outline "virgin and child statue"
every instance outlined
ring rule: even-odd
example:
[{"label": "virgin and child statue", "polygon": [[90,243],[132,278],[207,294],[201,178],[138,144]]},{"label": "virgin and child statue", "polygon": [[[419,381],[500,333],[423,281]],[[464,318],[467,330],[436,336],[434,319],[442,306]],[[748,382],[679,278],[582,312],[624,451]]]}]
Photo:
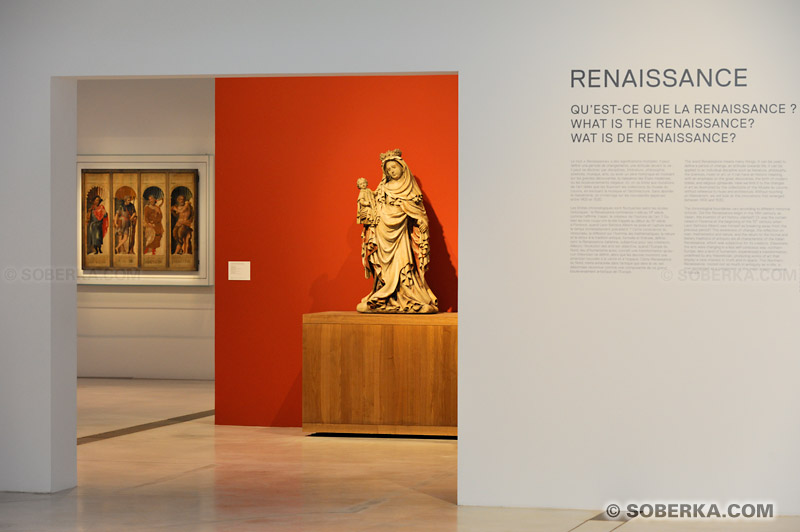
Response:
[{"label": "virgin and child statue", "polygon": [[373,278],[372,290],[356,307],[357,311],[367,313],[436,313],[438,309],[437,299],[425,281],[425,275],[429,262],[429,226],[421,190],[398,148],[381,154],[382,178],[375,191],[370,190],[364,177],[358,180],[357,223],[363,225],[361,256],[366,278]]}]

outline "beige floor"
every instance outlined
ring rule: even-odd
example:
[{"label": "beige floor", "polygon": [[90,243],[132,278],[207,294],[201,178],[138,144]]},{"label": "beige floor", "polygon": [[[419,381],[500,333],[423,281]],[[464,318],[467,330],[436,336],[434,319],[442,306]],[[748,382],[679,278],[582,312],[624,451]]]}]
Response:
[{"label": "beige floor", "polygon": [[78,380],[77,404],[78,408],[78,437],[87,436],[198,412],[214,409],[214,381],[179,380],[115,379],[82,378]]},{"label": "beige floor", "polygon": [[[766,522],[675,522],[637,520],[626,523],[591,520],[599,511],[456,507],[456,442],[452,440],[388,439],[303,436],[301,429],[215,426],[211,417],[79,445],[78,450],[79,488],[52,495],[0,493],[0,531],[335,531],[354,531],[569,532],[690,532],[800,532],[800,517]],[[79,386],[79,435],[87,435],[210,409],[213,399],[213,383],[165,381],[104,381],[82,379]]]}]

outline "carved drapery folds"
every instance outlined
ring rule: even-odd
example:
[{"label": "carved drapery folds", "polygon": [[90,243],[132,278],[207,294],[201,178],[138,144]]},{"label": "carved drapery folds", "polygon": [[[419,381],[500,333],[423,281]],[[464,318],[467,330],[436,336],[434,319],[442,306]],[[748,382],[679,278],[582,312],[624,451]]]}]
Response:
[{"label": "carved drapery folds", "polygon": [[373,278],[372,290],[357,306],[358,312],[387,313],[434,313],[438,311],[437,299],[426,283],[425,276],[429,262],[429,227],[421,190],[398,149],[380,154],[383,177],[374,192],[370,190],[364,177],[358,180],[357,223],[363,225],[361,255],[366,277]]}]

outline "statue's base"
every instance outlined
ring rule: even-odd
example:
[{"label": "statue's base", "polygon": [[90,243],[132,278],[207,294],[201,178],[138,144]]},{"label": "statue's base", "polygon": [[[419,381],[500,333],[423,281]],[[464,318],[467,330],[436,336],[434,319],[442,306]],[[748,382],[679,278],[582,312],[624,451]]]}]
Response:
[{"label": "statue's base", "polygon": [[312,432],[436,435],[457,436],[457,313],[446,313],[419,315],[378,313],[364,314],[353,312],[325,312],[303,315],[303,431]]},{"label": "statue's base", "polygon": [[366,303],[362,302],[356,306],[357,312],[367,314],[406,314],[410,315],[429,314],[434,314],[438,312],[437,308],[433,306],[425,305],[417,312],[408,312],[381,310],[371,309]]}]

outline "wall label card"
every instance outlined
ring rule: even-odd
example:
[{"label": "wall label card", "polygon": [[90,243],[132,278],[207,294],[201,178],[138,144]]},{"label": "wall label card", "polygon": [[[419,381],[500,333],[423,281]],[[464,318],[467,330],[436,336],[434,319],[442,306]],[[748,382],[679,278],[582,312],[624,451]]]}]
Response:
[{"label": "wall label card", "polygon": [[247,281],[251,281],[250,272],[250,261],[228,261],[228,280]]}]

